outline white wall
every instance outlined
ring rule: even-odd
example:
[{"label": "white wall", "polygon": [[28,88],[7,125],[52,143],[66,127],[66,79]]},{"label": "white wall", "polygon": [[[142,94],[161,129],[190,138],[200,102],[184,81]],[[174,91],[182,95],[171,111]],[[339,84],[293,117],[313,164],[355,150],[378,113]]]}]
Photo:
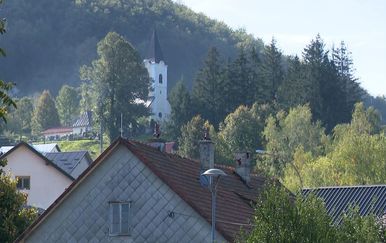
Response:
[{"label": "white wall", "polygon": [[28,194],[27,201],[28,205],[34,206],[45,209],[69,186],[72,182],[72,180],[64,175],[51,165],[46,165],[46,161],[45,161],[33,152],[23,145],[22,145],[7,156],[7,164],[3,170],[10,173],[13,177],[18,176],[30,176],[30,190],[22,190]]}]

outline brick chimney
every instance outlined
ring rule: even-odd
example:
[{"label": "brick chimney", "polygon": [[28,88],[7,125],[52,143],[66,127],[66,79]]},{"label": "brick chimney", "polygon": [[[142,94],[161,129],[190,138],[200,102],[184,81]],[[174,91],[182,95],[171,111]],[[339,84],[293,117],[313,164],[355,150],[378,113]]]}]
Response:
[{"label": "brick chimney", "polygon": [[245,183],[249,183],[250,179],[251,169],[252,171],[251,160],[251,154],[248,152],[241,152],[235,154],[235,163],[236,163],[235,167],[235,171],[242,179]]}]

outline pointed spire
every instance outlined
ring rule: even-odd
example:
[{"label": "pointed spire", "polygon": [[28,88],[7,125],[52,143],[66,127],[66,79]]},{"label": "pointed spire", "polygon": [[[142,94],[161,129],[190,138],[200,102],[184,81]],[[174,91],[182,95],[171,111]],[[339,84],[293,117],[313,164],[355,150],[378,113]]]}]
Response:
[{"label": "pointed spire", "polygon": [[155,27],[152,34],[152,35],[148,52],[148,55],[146,59],[148,59],[157,63],[158,63],[162,60],[164,61],[162,52],[158,37]]}]

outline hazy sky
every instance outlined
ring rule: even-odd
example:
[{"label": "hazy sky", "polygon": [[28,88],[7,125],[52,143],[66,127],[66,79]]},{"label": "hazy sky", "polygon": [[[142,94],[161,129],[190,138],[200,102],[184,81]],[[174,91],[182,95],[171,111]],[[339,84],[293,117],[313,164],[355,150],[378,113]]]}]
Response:
[{"label": "hazy sky", "polygon": [[338,45],[342,39],[351,51],[355,69],[355,73],[364,88],[368,90],[372,95],[386,95],[386,0],[267,0],[263,1],[259,0],[176,0],[197,12],[201,12],[212,18],[222,21],[233,28],[245,28],[247,32],[259,38],[268,44],[274,35],[280,49],[286,54],[296,54],[301,55],[303,48],[319,33],[325,42],[327,48],[331,48],[333,44]]}]

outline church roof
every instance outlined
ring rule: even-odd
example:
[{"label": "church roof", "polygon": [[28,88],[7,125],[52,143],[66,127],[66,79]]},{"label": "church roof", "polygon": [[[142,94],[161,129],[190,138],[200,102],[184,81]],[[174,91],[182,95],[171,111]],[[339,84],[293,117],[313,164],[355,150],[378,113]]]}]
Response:
[{"label": "church roof", "polygon": [[164,60],[161,48],[156,30],[157,29],[154,29],[152,34],[148,51],[148,54],[146,58],[147,59],[154,62],[158,63],[162,60]]}]

